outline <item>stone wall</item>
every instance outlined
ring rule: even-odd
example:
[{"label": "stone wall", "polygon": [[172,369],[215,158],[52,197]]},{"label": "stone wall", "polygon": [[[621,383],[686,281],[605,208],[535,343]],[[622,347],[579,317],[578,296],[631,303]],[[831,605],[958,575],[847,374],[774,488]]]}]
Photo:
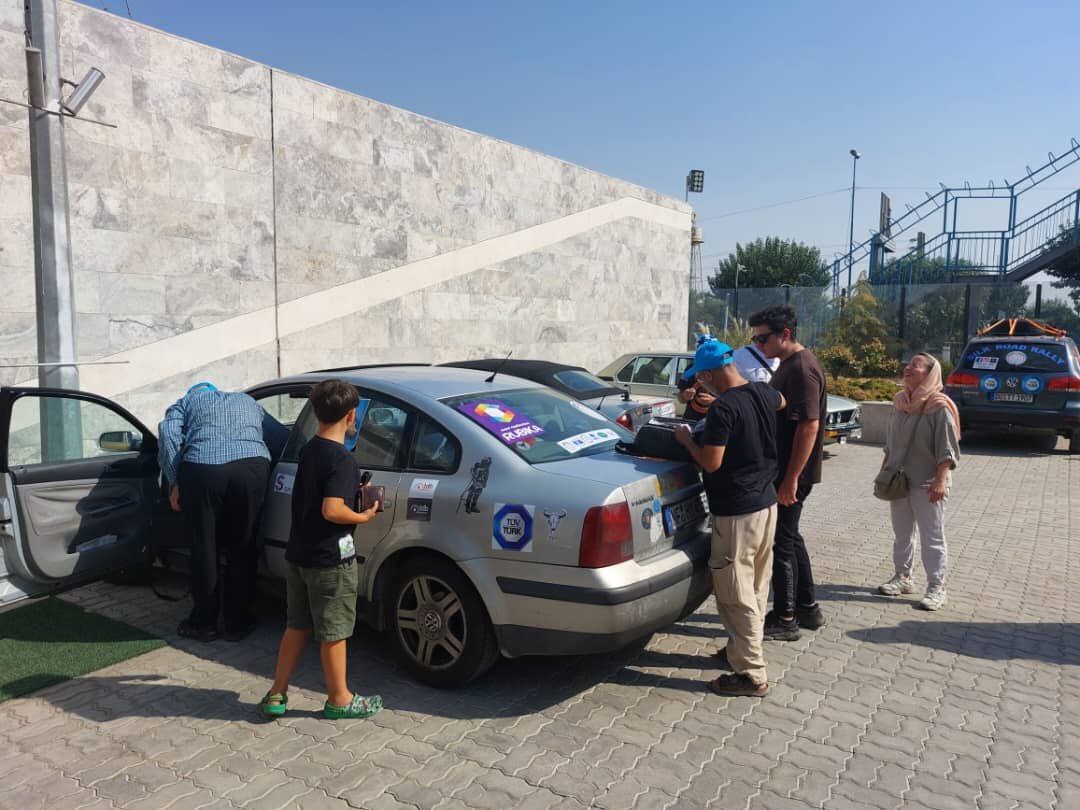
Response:
[{"label": "stone wall", "polygon": [[[544,357],[598,368],[626,350],[681,348],[686,324],[689,208],[681,202],[537,153],[328,87],[71,2],[61,2],[61,47],[67,77],[79,78],[92,63],[108,76],[82,115],[116,123],[116,130],[73,120],[66,125],[79,357],[125,361],[120,365],[82,367],[81,386],[120,399],[149,422],[194,378],[238,388],[281,373],[349,363],[447,360],[513,352],[520,357]],[[0,105],[0,358],[3,364],[34,361],[35,343],[29,166],[25,110]],[[24,88],[22,0],[0,0],[0,96],[20,98]],[[1,369],[0,381],[33,381],[34,371]]]}]

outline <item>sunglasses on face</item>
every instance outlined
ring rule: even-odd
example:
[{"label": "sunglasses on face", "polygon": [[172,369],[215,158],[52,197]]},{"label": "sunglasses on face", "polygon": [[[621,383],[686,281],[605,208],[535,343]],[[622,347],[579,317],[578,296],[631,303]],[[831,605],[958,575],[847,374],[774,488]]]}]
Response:
[{"label": "sunglasses on face", "polygon": [[751,336],[751,340],[755,343],[762,346],[766,344],[771,336],[777,333],[773,332],[767,332],[760,334]]}]

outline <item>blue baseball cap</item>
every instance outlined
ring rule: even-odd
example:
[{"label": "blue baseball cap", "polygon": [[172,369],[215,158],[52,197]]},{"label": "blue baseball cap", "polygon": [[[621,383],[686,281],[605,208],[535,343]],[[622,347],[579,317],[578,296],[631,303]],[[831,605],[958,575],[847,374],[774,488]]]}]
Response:
[{"label": "blue baseball cap", "polygon": [[708,371],[726,366],[733,362],[733,349],[727,344],[714,339],[710,339],[700,343],[696,351],[693,364],[684,373],[683,378],[690,381],[697,373]]},{"label": "blue baseball cap", "polygon": [[189,394],[197,393],[205,391],[210,392],[219,390],[213,383],[206,381],[199,382],[191,386],[186,393]]}]

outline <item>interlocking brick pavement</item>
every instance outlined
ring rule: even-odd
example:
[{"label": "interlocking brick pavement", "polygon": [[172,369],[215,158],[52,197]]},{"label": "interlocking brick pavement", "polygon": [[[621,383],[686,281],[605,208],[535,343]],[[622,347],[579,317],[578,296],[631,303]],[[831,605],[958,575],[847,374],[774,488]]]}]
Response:
[{"label": "interlocking brick pavement", "polygon": [[64,598],[160,634],[170,646],[0,706],[0,808],[236,808],[324,810],[495,808],[538,809],[751,808],[788,809],[1080,808],[1080,598],[1070,585],[1080,577],[1080,459],[1018,437],[968,446],[949,505],[950,605],[936,615],[914,610],[914,600],[875,596],[872,588],[891,573],[887,507],[868,495],[881,450],[856,444],[842,448],[825,463],[826,478],[807,502],[804,524],[829,625],[793,643],[767,645],[772,692],[765,700],[716,698],[701,687],[713,673],[710,656],[724,636],[711,605],[648,642],[611,656],[506,661],[467,690],[439,692],[408,681],[377,636],[362,629],[350,644],[350,676],[357,691],[382,693],[388,709],[371,720],[332,723],[321,718],[321,674],[314,650],[305,658],[290,695],[291,714],[279,723],[261,723],[252,709],[270,681],[283,615],[281,603],[266,599],[263,627],[245,644],[197,644],[172,634],[185,605],[160,601],[146,589],[96,583]]}]

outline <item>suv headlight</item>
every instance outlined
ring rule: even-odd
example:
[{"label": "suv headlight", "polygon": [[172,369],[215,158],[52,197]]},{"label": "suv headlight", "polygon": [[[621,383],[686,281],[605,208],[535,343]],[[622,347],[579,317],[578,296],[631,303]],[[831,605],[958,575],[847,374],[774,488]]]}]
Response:
[{"label": "suv headlight", "polygon": [[856,407],[852,415],[852,420],[861,424],[861,407]]}]

